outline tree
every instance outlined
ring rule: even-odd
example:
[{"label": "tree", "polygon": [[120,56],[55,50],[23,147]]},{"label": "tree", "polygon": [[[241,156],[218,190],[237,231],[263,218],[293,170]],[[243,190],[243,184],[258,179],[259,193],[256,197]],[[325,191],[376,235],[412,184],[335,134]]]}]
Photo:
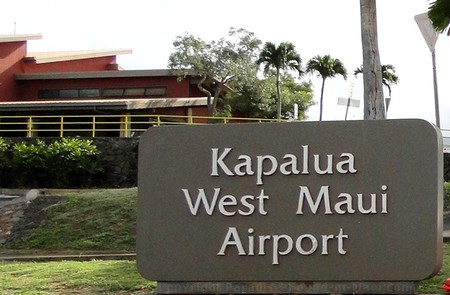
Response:
[{"label": "tree", "polygon": [[317,55],[308,61],[306,68],[306,72],[313,73],[317,72],[322,79],[322,83],[320,99],[320,113],[319,120],[322,121],[323,107],[323,98],[325,83],[326,78],[333,78],[337,75],[341,75],[346,81],[347,75],[347,71],[342,62],[338,59],[333,58],[329,55],[321,56]]},{"label": "tree", "polygon": [[281,42],[277,47],[274,43],[266,42],[263,47],[262,51],[260,52],[259,57],[256,63],[259,66],[264,63],[264,73],[269,74],[271,69],[275,69],[276,82],[277,98],[278,103],[277,114],[277,119],[281,120],[282,104],[281,91],[280,87],[281,81],[281,73],[288,70],[294,70],[298,72],[299,76],[303,75],[303,72],[301,68],[301,60],[300,55],[296,52],[295,47],[292,43],[288,42]]},{"label": "tree", "polygon": [[[225,85],[233,79],[246,76],[246,71],[257,71],[254,62],[261,43],[259,39],[255,38],[253,33],[243,29],[230,28],[227,40],[224,37],[216,41],[207,42],[188,33],[183,36],[178,36],[173,43],[175,50],[169,57],[169,68],[180,72],[181,76],[186,75],[193,70],[201,77],[197,85],[198,89],[204,93],[208,98],[208,112],[211,117],[215,113],[221,93]],[[208,79],[215,79],[216,85],[213,85],[213,93],[205,87],[205,81]]]},{"label": "tree", "polygon": [[[306,82],[297,82],[295,78],[291,74],[285,73],[281,78],[282,114],[282,118],[289,119],[294,119],[294,105],[296,104],[298,108],[298,119],[303,120],[307,119],[306,112],[310,106],[314,105],[313,94],[313,86],[310,81]],[[275,82],[272,75],[269,79],[266,79],[266,85],[273,85]],[[275,93],[273,91],[273,87],[267,87],[272,91],[267,93],[273,97],[275,97]],[[266,93],[264,90],[263,93]]]},{"label": "tree", "polygon": [[363,55],[364,102],[364,119],[386,119],[384,100],[381,67],[378,45],[377,25],[376,6],[376,0],[360,0],[361,26],[361,31]]},{"label": "tree", "polygon": [[430,3],[428,15],[432,23],[434,28],[442,33],[447,29],[447,35],[450,35],[450,0],[437,0]]},{"label": "tree", "polygon": [[[388,65],[383,65],[381,66],[382,70],[382,84],[386,86],[388,89],[389,93],[389,97],[391,97],[391,85],[397,85],[399,82],[399,77],[395,74],[396,71],[394,66],[390,64],[386,64]],[[362,66],[361,66],[354,71],[354,75],[355,77],[359,74],[363,73]]]},{"label": "tree", "polygon": [[[271,75],[264,79],[257,79],[252,83],[247,84],[235,91],[228,93],[226,99],[230,106],[231,110],[247,117],[274,118],[277,116],[278,102],[277,98],[276,81],[275,75]],[[298,119],[302,120],[306,119],[306,112],[309,107],[314,104],[313,97],[313,91],[311,82],[297,82],[291,74],[287,73],[281,74],[281,86],[280,90],[282,99],[282,106],[281,117],[285,119],[293,118],[293,113],[294,105],[297,104],[298,108]]]}]

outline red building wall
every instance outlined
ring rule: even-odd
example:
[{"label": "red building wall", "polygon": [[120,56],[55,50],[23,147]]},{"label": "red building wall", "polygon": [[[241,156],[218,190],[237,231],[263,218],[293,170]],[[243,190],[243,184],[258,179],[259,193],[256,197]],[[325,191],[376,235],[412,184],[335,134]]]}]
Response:
[{"label": "red building wall", "polygon": [[17,98],[18,92],[18,88],[15,82],[15,75],[18,73],[22,73],[24,72],[22,60],[26,53],[26,41],[21,41],[19,42],[10,42],[0,43],[0,101],[7,101],[13,98]]},{"label": "red building wall", "polygon": [[[27,41],[0,42],[0,101],[37,101],[39,90],[48,89],[80,89],[95,88],[101,91],[106,88],[124,88],[161,86],[166,87],[166,93],[164,97],[171,98],[204,97],[205,93],[201,92],[192,81],[190,76],[180,80],[175,76],[153,76],[153,72],[148,73],[144,71],[136,76],[136,72],[127,77],[126,71],[121,73],[118,77],[96,78],[93,73],[86,78],[60,79],[57,73],[117,71],[116,56],[99,57],[65,61],[37,63],[32,59],[26,58],[27,50]],[[186,115],[191,114],[195,116],[207,116],[207,108],[203,106],[194,106],[190,107],[164,108],[153,109],[153,113]],[[17,78],[16,74],[25,74],[33,74],[46,73],[50,75],[43,75],[41,80],[38,76],[29,80],[24,76]]]},{"label": "red building wall", "polygon": [[19,95],[20,100],[38,100],[38,90],[43,89],[64,89],[97,88],[101,91],[106,88],[135,87],[166,86],[166,97],[171,98],[200,97],[205,95],[201,93],[190,93],[189,79],[184,79],[180,81],[177,81],[177,77],[168,76],[166,77],[152,77],[106,78],[71,79],[33,80],[23,80],[19,81],[20,88]]},{"label": "red building wall", "polygon": [[44,63],[38,64],[34,61],[26,61],[24,64],[24,69],[26,73],[38,73],[61,72],[69,72],[92,71],[104,71],[111,70],[111,66],[116,64],[116,56],[108,56],[106,57],[100,57],[66,61]]}]

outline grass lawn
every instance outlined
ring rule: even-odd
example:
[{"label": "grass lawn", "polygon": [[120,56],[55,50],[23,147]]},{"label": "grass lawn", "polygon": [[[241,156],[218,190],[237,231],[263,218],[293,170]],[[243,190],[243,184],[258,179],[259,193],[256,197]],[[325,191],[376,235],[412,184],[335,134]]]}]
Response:
[{"label": "grass lawn", "polygon": [[0,294],[22,294],[26,295],[37,294],[150,294],[155,287],[155,282],[150,282],[142,278],[137,271],[135,261],[128,261],[124,260],[116,261],[102,261],[96,260],[80,262],[72,261],[52,262],[0,263],[1,282],[0,285]]},{"label": "grass lawn", "polygon": [[421,282],[419,294],[444,294],[442,287],[444,280],[450,277],[450,243],[444,243],[443,254],[443,262],[442,267],[439,273],[434,277],[430,279]]}]

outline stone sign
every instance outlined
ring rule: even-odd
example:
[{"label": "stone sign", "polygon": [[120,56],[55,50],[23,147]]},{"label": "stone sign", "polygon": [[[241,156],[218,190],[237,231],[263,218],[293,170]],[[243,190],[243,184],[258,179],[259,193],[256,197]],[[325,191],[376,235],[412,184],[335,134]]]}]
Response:
[{"label": "stone sign", "polygon": [[439,130],[427,122],[420,120],[379,120],[373,121],[316,122],[154,127],[144,134],[140,140],[138,186],[137,258],[139,271],[147,279],[163,282],[390,282],[418,281],[435,275],[440,268],[442,256],[442,223],[443,173],[442,138]]}]

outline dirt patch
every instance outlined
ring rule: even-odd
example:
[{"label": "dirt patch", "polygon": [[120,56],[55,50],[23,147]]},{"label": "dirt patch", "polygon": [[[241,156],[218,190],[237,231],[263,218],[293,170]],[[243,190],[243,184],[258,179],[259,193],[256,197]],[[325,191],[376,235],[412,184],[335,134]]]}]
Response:
[{"label": "dirt patch", "polygon": [[14,224],[19,221],[23,214],[25,207],[25,203],[19,203],[17,204],[11,204],[5,205],[0,208],[0,245],[4,243],[6,239],[11,233]]},{"label": "dirt patch", "polygon": [[61,196],[40,196],[32,201],[8,205],[3,206],[0,210],[0,217],[2,226],[0,234],[0,245],[7,248],[9,243],[13,243],[14,240],[19,239],[25,235],[31,230],[38,228],[43,221],[47,218],[47,213],[46,209],[50,206],[67,200],[67,197]]}]

